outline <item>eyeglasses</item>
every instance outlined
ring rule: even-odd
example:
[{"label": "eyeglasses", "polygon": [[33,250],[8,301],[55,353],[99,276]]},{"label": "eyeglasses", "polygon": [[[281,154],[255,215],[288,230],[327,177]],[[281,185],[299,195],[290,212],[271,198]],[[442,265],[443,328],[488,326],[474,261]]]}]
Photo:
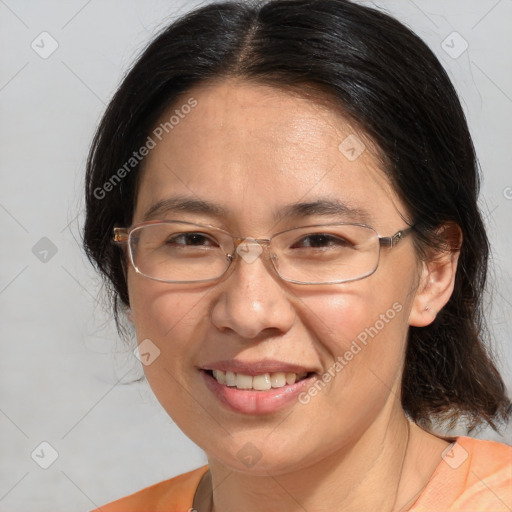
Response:
[{"label": "eyeglasses", "polygon": [[378,266],[381,247],[394,248],[414,227],[403,229],[390,237],[380,237],[373,228],[363,224],[337,223],[296,227],[275,234],[269,239],[260,239],[235,237],[225,230],[213,226],[180,221],[148,221],[126,228],[114,227],[114,242],[128,244],[130,261],[137,273],[153,280],[170,283],[194,283],[214,281],[222,277],[239,256],[249,264],[256,260],[266,247],[272,266],[281,279],[295,284],[336,284],[363,279],[374,273]]}]

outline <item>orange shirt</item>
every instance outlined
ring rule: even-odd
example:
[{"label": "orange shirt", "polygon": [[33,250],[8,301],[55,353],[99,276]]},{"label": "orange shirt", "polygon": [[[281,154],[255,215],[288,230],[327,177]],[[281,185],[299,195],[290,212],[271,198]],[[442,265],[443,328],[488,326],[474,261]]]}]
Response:
[{"label": "orange shirt", "polygon": [[[410,510],[412,512],[509,512],[512,508],[512,447],[497,442],[477,440],[467,437],[458,437],[456,442],[447,449],[443,459],[436,469],[426,486]],[[97,509],[96,512],[191,512],[195,492],[202,477],[209,468],[206,466],[159,483]]]}]

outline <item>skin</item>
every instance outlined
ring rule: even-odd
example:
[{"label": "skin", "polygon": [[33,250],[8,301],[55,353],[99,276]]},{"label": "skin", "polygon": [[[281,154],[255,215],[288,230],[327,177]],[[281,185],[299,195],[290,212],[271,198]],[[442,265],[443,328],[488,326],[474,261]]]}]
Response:
[{"label": "skin", "polygon": [[[442,253],[427,263],[419,260],[409,235],[391,250],[383,248],[377,272],[363,280],[336,285],[308,286],[285,283],[276,276],[264,255],[251,264],[239,259],[232,270],[216,283],[189,285],[160,283],[143,277],[129,267],[128,282],[132,317],[139,341],[149,338],[162,352],[145,370],[149,383],[164,408],[183,431],[207,453],[212,481],[203,480],[196,501],[206,511],[212,491],[215,511],[262,510],[282,512],[300,510],[388,511],[410,506],[429,479],[448,443],[408,422],[400,405],[400,385],[408,327],[428,325],[451,296],[457,262],[457,252]],[[157,202],[177,195],[214,202],[225,209],[225,215],[185,212],[159,212],[158,219],[177,219],[216,225],[236,235],[266,238],[279,231],[298,225],[355,220],[337,215],[277,219],[276,210],[292,202],[332,198],[367,212],[363,220],[384,237],[406,228],[407,212],[380,167],[379,159],[366,140],[366,150],[354,161],[349,161],[337,147],[351,133],[365,140],[341,115],[321,103],[269,87],[232,79],[192,88],[169,112],[193,96],[198,105],[149,153],[140,182],[133,222],[145,221],[145,212]],[[306,405],[296,402],[275,413],[251,416],[226,409],[206,387],[199,368],[209,362],[237,358],[253,362],[264,358],[306,365],[322,374],[349,348],[352,341],[397,302],[402,310]],[[262,456],[254,466],[248,468],[236,454],[249,443],[253,444]]]}]

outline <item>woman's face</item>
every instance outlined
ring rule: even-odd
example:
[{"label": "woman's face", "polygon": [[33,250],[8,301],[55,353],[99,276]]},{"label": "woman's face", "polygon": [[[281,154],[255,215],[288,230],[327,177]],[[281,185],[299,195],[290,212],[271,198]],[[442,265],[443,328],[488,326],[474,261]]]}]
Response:
[{"label": "woman's face", "polygon": [[[421,270],[409,236],[392,249],[382,249],[377,271],[365,279],[342,284],[302,285],[282,281],[274,272],[264,253],[251,262],[238,258],[232,271],[216,282],[204,284],[167,284],[139,276],[130,265],[128,276],[129,295],[138,341],[150,340],[145,372],[155,395],[178,426],[213,459],[236,470],[262,474],[271,470],[274,474],[306,466],[354,444],[369,429],[400,413],[400,382],[409,318]],[[165,122],[178,110],[176,118],[147,156],[136,203],[133,223],[150,219],[179,220],[218,226],[240,237],[268,238],[273,234],[296,226],[340,222],[358,222],[370,225],[382,236],[390,236],[407,227],[401,216],[406,210],[392,189],[369,146],[362,146],[362,138],[340,115],[325,107],[271,87],[231,80],[194,88],[161,119]],[[265,391],[240,389],[221,384],[211,374],[210,370],[232,371],[241,384],[265,380],[265,372],[279,386],[283,384],[283,373],[308,373],[306,380]],[[212,204],[212,209],[154,208],[157,203],[176,198]],[[288,206],[299,203],[311,206],[293,209],[293,216],[284,215]],[[339,209],[317,207],[324,202],[339,203]],[[197,103],[193,108],[179,108],[193,97]]]}]

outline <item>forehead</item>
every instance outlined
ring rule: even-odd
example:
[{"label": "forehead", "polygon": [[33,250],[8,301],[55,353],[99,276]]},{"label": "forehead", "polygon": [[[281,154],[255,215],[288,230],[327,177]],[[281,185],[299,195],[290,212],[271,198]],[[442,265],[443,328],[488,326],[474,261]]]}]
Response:
[{"label": "forehead", "polygon": [[[398,199],[381,167],[379,159],[370,141],[335,110],[324,104],[272,87],[235,80],[205,84],[187,91],[161,118],[150,135],[156,144],[146,158],[138,192],[134,222],[142,220],[159,203],[172,204],[175,197],[217,205],[218,219],[225,224],[234,223],[249,228],[265,227],[278,221],[283,211],[292,204],[317,202],[323,200],[341,204],[366,216],[365,221],[377,217],[397,215]],[[309,215],[312,210],[302,209],[303,216]],[[295,208],[294,213],[300,216],[301,208]]]}]

